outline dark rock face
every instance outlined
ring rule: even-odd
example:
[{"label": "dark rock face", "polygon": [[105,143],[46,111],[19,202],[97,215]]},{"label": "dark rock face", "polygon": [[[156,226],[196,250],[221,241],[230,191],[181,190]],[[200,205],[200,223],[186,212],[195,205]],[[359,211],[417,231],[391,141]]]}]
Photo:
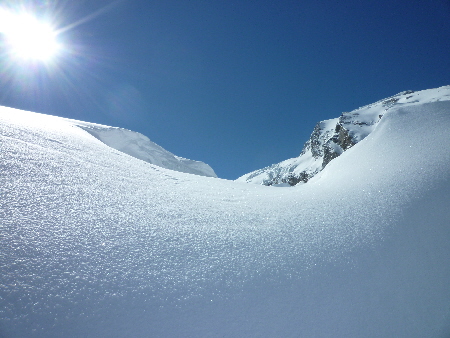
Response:
[{"label": "dark rock face", "polygon": [[286,181],[288,181],[285,183],[289,183],[292,187],[293,186],[301,182],[307,183],[306,182],[310,179],[310,175],[307,174],[306,171],[302,171],[299,175],[296,175],[292,173],[289,175]]},{"label": "dark rock face", "polygon": [[323,149],[323,158],[322,169],[332,160],[342,154],[342,153],[357,143],[353,140],[348,131],[338,122],[335,129],[335,134],[324,144]]},{"label": "dark rock face", "polygon": [[337,135],[333,136],[332,140],[341,147],[344,151],[356,144],[352,138],[347,130],[339,123],[336,126],[336,127],[335,131]]},{"label": "dark rock face", "polygon": [[323,156],[323,150],[321,146],[320,137],[321,139],[322,131],[321,124],[319,123],[318,122],[314,128],[309,140],[306,142],[301,153],[301,155],[305,153],[306,151],[310,149],[313,157],[317,159],[318,158],[322,156]]}]

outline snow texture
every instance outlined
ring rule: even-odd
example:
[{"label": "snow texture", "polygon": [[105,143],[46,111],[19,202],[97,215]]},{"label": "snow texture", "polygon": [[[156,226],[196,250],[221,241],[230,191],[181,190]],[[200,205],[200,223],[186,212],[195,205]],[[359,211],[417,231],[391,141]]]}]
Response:
[{"label": "snow texture", "polygon": [[448,337],[450,333],[450,245],[450,209],[447,204],[450,191],[450,86],[415,93],[414,100],[404,97],[388,110],[368,136],[333,160],[307,183],[286,190],[183,173],[162,168],[132,157],[99,141],[74,121],[0,107],[0,337]]}]

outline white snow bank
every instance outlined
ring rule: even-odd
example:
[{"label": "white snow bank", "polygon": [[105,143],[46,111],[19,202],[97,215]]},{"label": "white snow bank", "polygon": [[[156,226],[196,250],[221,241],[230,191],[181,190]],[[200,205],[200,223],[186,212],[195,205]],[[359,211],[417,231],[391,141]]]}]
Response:
[{"label": "white snow bank", "polygon": [[391,109],[368,137],[336,159],[307,184],[287,189],[278,189],[186,174],[157,167],[136,159],[103,144],[66,120],[0,108],[0,301],[0,336],[9,337],[212,337],[446,337],[450,332],[450,265],[449,227],[450,159],[448,132],[450,128],[450,101],[436,101]]},{"label": "white snow bank", "polygon": [[88,124],[77,124],[83,129],[107,145],[136,158],[161,167],[177,171],[211,177],[217,177],[213,169],[208,165],[202,162],[191,160],[176,156],[153,142],[147,137],[139,133],[121,128],[110,127]]}]

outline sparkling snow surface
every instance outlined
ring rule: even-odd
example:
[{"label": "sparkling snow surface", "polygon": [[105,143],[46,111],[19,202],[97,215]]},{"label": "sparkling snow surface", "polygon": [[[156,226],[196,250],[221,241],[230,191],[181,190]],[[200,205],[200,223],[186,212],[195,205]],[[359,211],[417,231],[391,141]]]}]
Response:
[{"label": "sparkling snow surface", "polygon": [[323,171],[306,184],[287,189],[281,189],[188,174],[161,168],[109,147],[78,126],[75,121],[0,107],[0,337],[447,337],[450,333],[450,207],[450,86],[426,92],[414,102],[399,104],[389,110],[370,135],[330,163]]}]

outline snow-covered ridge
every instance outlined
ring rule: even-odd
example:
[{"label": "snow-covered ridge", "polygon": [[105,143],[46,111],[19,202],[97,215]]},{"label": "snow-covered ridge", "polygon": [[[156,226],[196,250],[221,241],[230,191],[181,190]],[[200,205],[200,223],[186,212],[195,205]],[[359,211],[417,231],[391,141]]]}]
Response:
[{"label": "snow-covered ridge", "polygon": [[207,164],[203,162],[183,158],[175,155],[153,142],[149,138],[142,134],[136,132],[121,128],[105,126],[87,123],[77,123],[77,126],[81,128],[102,142],[111,147],[122,152],[139,159],[164,168],[173,170],[202,176],[217,177],[213,169]]},{"label": "snow-covered ridge", "polygon": [[213,169],[207,164],[203,162],[188,159],[177,156],[153,142],[143,134],[122,128],[64,118],[55,116],[20,110],[12,108],[0,107],[4,119],[13,118],[22,122],[23,125],[29,125],[39,128],[53,129],[62,124],[74,130],[83,130],[82,133],[86,132],[107,146],[138,159],[163,168],[191,174],[209,177],[218,177]]},{"label": "snow-covered ridge", "polygon": [[305,183],[325,168],[328,163],[367,137],[377,126],[379,121],[394,107],[416,105],[430,102],[450,100],[450,86],[420,91],[405,91],[398,94],[348,112],[343,112],[339,118],[322,121],[317,123],[309,139],[305,144],[299,156],[246,174],[236,180],[240,181],[269,186],[275,185],[280,186],[291,186],[300,183]]}]

